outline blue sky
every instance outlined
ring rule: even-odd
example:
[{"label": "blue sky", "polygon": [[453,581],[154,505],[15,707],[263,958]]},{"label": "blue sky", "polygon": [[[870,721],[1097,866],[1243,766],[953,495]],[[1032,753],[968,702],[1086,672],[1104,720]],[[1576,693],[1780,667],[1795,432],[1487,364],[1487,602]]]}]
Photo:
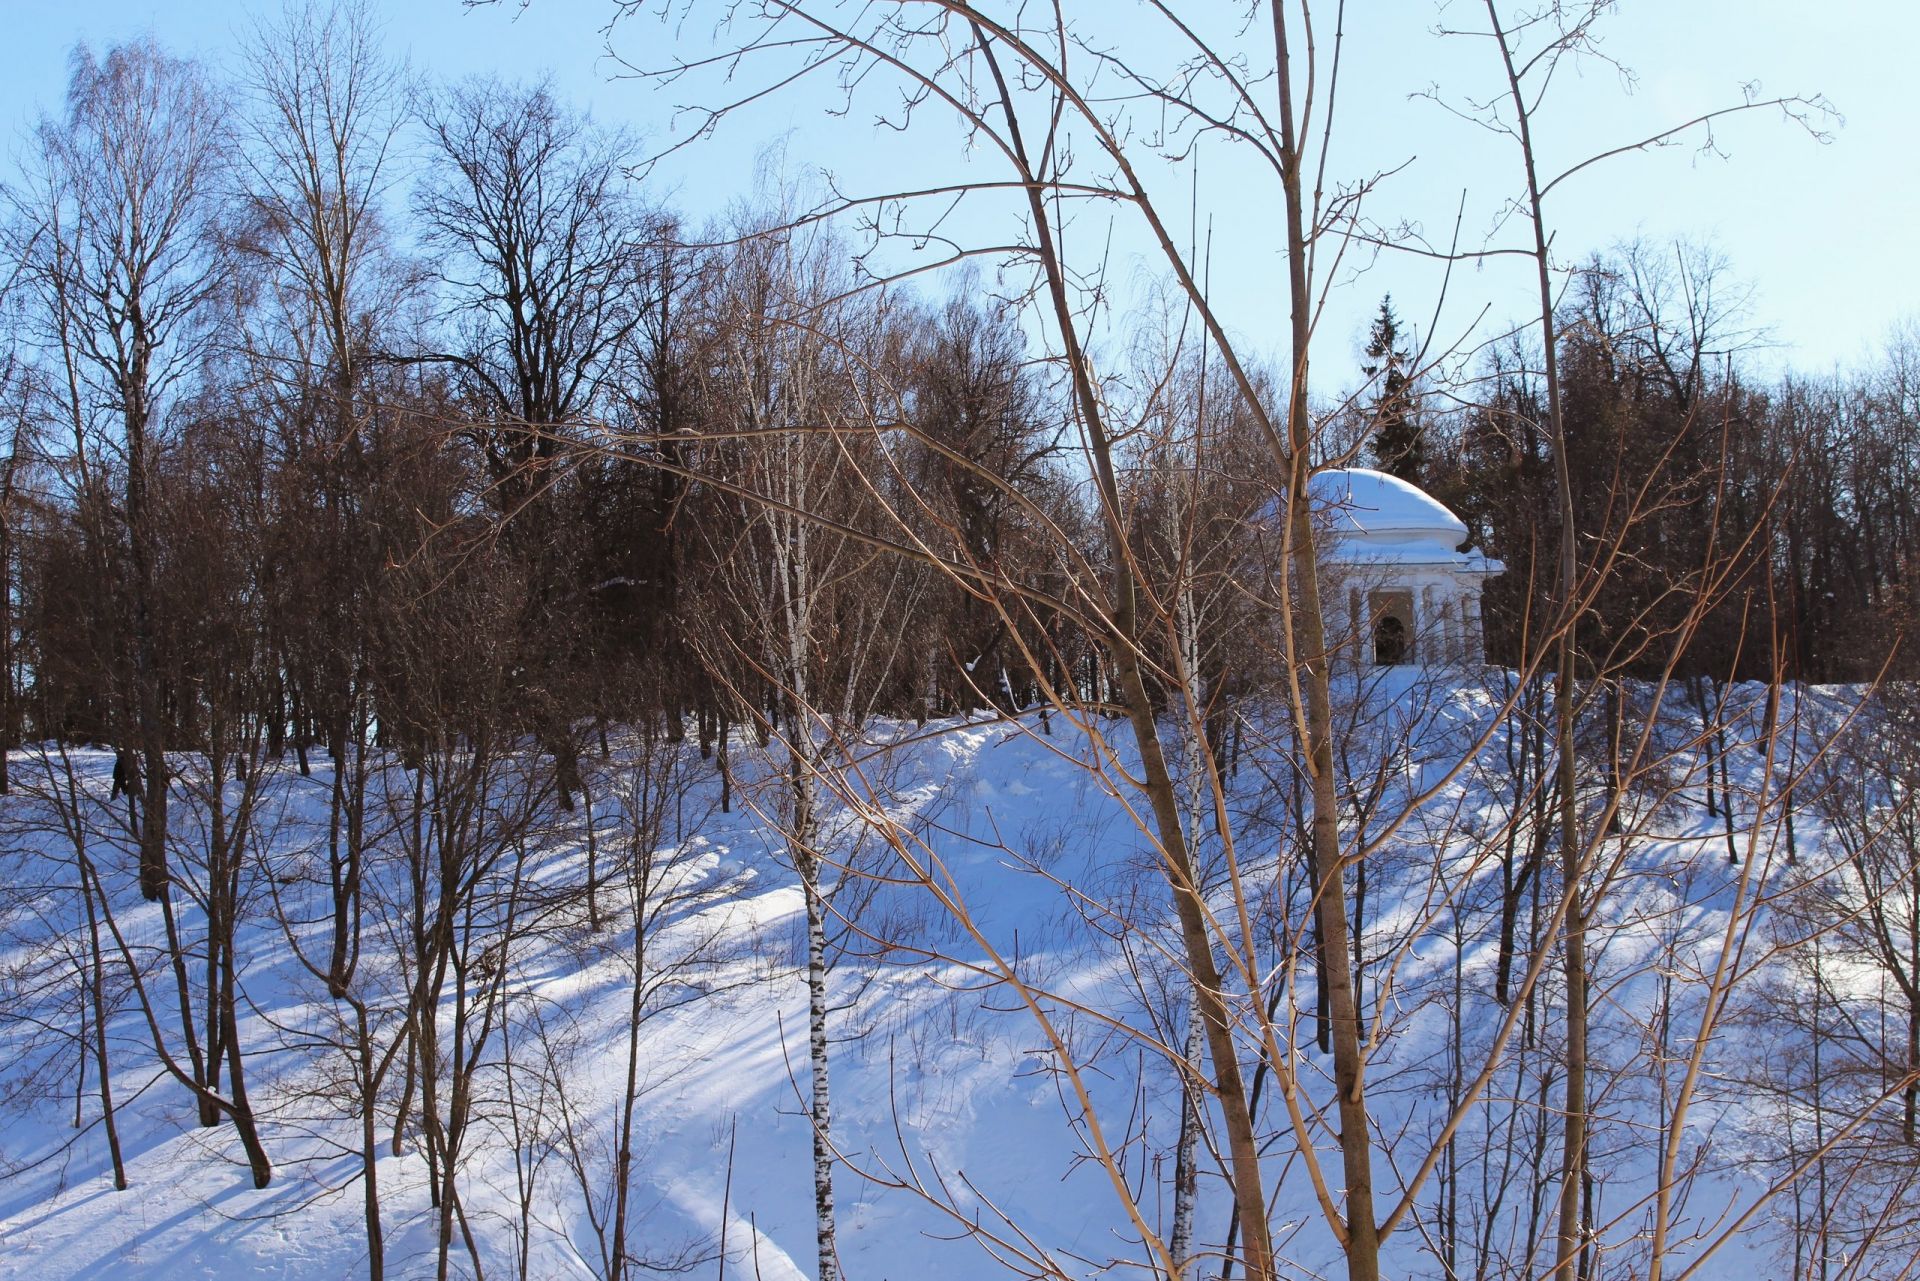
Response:
[{"label": "blue sky", "polygon": [[[1550,207],[1559,257],[1577,258],[1626,237],[1708,239],[1725,255],[1731,279],[1752,286],[1746,323],[1769,330],[1774,345],[1749,357],[1750,366],[1820,372],[1869,360],[1901,319],[1919,315],[1920,167],[1913,154],[1920,112],[1911,93],[1911,51],[1920,45],[1920,4],[1899,0],[1627,0],[1605,28],[1607,52],[1637,73],[1630,93],[1611,70],[1593,65],[1558,85],[1540,124],[1546,169],[1737,99],[1742,83],[1757,81],[1764,93],[1825,93],[1845,119],[1824,146],[1768,115],[1737,118],[1715,136],[1726,157],[1703,157],[1691,146],[1622,158],[1569,182]],[[1511,152],[1411,94],[1433,83],[1453,94],[1494,92],[1486,50],[1431,36],[1436,21],[1473,22],[1479,7],[1461,0],[1372,0],[1349,13],[1334,174],[1400,169],[1370,200],[1374,213],[1445,238],[1465,193],[1467,240],[1490,229],[1517,176]],[[378,5],[390,44],[428,77],[491,72],[526,80],[551,73],[562,93],[657,143],[675,137],[675,106],[689,90],[613,80],[601,31],[612,7],[604,0],[536,0],[470,9],[455,0],[386,0]],[[752,186],[756,162],[769,144],[784,138],[789,166],[819,165],[856,189],[959,163],[955,137],[938,129],[904,136],[873,128],[870,117],[829,118],[822,100],[800,94],[733,122],[712,142],[679,154],[656,175],[658,193],[696,219],[718,213]],[[39,110],[57,110],[73,43],[105,44],[150,29],[170,48],[220,65],[259,4],[230,0],[88,0],[84,3],[0,0],[8,37],[0,68],[0,128],[16,141]],[[1213,282],[1233,328],[1254,346],[1273,351],[1284,328],[1284,265],[1275,249],[1272,192],[1244,176],[1241,159],[1221,148],[1203,156],[1199,219],[1214,229]],[[1434,318],[1435,273],[1392,255],[1338,280],[1316,343],[1316,359],[1327,372],[1350,367],[1381,294],[1391,292],[1405,317],[1422,329]],[[1527,314],[1526,276],[1510,262],[1457,272],[1434,330],[1445,336]],[[1111,273],[1123,295],[1161,271],[1144,242],[1123,225],[1112,238]],[[638,62],[656,61],[676,35],[644,18],[615,29],[615,47]],[[1111,29],[1122,40],[1138,17],[1129,0],[1112,0]],[[1164,196],[1185,224],[1187,179]],[[1090,223],[1076,234],[1104,237],[1104,224]],[[698,38],[698,19],[679,38]]]}]

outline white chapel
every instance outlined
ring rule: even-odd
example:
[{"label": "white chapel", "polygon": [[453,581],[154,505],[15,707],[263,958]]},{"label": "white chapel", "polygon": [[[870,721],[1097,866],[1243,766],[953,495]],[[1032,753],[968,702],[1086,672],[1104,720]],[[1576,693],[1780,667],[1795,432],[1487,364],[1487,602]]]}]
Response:
[{"label": "white chapel", "polygon": [[1322,533],[1320,558],[1329,632],[1345,638],[1341,649],[1362,665],[1435,667],[1485,661],[1480,602],[1484,581],[1503,572],[1504,565],[1471,549],[1462,551],[1469,529],[1451,510],[1413,484],[1374,469],[1331,469],[1314,475],[1309,486],[1316,522]]}]

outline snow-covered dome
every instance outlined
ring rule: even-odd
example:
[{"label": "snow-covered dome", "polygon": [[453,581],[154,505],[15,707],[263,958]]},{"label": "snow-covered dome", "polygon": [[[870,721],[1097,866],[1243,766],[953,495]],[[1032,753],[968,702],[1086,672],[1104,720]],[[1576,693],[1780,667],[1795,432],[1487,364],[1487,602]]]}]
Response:
[{"label": "snow-covered dome", "polygon": [[1323,517],[1334,536],[1377,544],[1435,543],[1451,555],[1468,536],[1467,527],[1452,511],[1418,487],[1393,475],[1365,468],[1327,470],[1314,475],[1308,485],[1316,515]]}]

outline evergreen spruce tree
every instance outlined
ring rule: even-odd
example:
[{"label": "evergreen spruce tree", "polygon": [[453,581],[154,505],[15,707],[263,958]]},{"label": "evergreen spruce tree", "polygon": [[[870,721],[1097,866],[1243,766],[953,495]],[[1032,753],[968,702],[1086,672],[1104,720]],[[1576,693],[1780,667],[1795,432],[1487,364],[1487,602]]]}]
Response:
[{"label": "evergreen spruce tree", "polygon": [[1365,355],[1373,362],[1362,367],[1367,376],[1380,379],[1380,393],[1371,410],[1371,451],[1377,468],[1416,485],[1423,485],[1426,463],[1424,435],[1417,416],[1411,376],[1407,369],[1412,356],[1399,346],[1399,323],[1388,296],[1384,298],[1371,328]]}]

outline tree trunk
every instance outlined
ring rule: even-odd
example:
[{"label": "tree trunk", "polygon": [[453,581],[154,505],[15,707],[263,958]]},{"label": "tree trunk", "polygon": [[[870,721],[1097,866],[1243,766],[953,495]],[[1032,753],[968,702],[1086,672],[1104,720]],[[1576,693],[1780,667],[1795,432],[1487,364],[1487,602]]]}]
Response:
[{"label": "tree trunk", "polygon": [[81,890],[85,906],[88,926],[90,966],[89,995],[93,1016],[93,1044],[101,1101],[103,1125],[108,1145],[115,1190],[124,1191],[129,1187],[119,1137],[113,1099],[107,1036],[107,1017],[104,969],[98,917],[93,896],[98,888],[97,877],[83,847],[80,852]]},{"label": "tree trunk", "polygon": [[[1169,1281],[1184,1281],[1191,1261],[1194,1217],[1198,1186],[1197,1160],[1201,1125],[1201,1097],[1190,1075],[1184,1071],[1180,1076],[1181,1098],[1180,1121],[1175,1151],[1174,1186],[1174,1207],[1168,1245],[1176,1273]],[[1197,1003],[1190,998],[1188,1009],[1188,1032],[1183,1051],[1184,1059],[1198,1072],[1204,1047],[1204,1030]]]},{"label": "tree trunk", "polygon": [[819,1281],[837,1281],[839,1274],[836,1215],[833,1186],[833,1159],[828,1024],[828,966],[825,906],[820,887],[820,861],[814,845],[817,827],[812,764],[801,744],[807,743],[805,720],[790,709],[789,734],[795,736],[790,744],[789,779],[792,795],[796,869],[801,877],[806,909],[809,1060],[811,1075],[810,1109]]},{"label": "tree trunk", "polygon": [[1365,1066],[1358,1000],[1348,959],[1351,955],[1334,765],[1330,679],[1316,542],[1308,486],[1313,439],[1307,400],[1309,342],[1313,325],[1307,275],[1307,238],[1301,184],[1302,157],[1295,129],[1288,30],[1284,6],[1270,6],[1276,57],[1289,279],[1291,362],[1285,454],[1275,445],[1275,461],[1288,476],[1287,507],[1290,530],[1295,661],[1304,667],[1306,698],[1306,759],[1312,799],[1312,846],[1321,881],[1317,889],[1321,950],[1319,965],[1328,975],[1340,1144],[1347,1191],[1343,1227],[1349,1281],[1379,1281],[1379,1231],[1373,1201],[1372,1134],[1365,1096]]},{"label": "tree trunk", "polygon": [[1137,603],[1116,478],[1100,400],[1093,387],[1045,201],[1009,91],[989,46],[983,45],[1007,122],[1014,155],[1026,183],[1032,224],[1088,445],[1113,556],[1113,634],[1105,638],[1116,684],[1141,756],[1143,789],[1149,800],[1182,936],[1184,957],[1207,1034],[1218,1098],[1229,1143],[1229,1172],[1245,1238],[1244,1259],[1249,1281],[1273,1281],[1274,1265],[1258,1145],[1221,978],[1180,817],[1179,801],[1166,764],[1150,698],[1138,664]]}]

